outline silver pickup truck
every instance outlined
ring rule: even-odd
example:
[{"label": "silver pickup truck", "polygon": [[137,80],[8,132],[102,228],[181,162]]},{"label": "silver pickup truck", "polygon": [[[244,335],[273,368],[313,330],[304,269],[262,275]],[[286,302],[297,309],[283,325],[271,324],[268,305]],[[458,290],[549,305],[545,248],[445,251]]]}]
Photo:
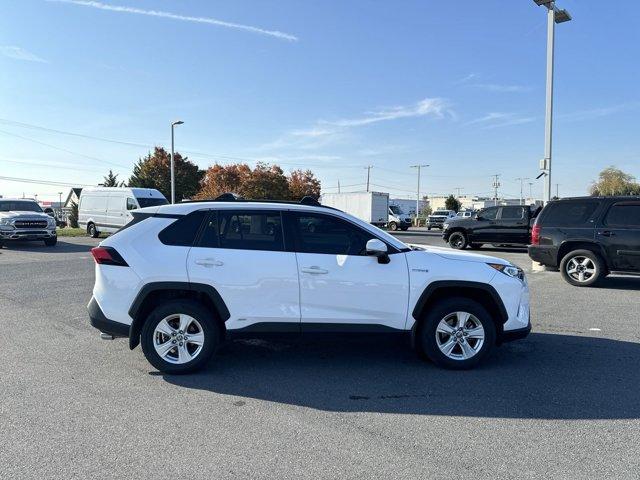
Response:
[{"label": "silver pickup truck", "polygon": [[8,199],[0,198],[0,249],[6,242],[15,240],[30,241],[44,241],[45,245],[50,246],[56,245],[57,241],[56,224],[55,219],[44,213],[42,209],[34,200],[26,199]]}]

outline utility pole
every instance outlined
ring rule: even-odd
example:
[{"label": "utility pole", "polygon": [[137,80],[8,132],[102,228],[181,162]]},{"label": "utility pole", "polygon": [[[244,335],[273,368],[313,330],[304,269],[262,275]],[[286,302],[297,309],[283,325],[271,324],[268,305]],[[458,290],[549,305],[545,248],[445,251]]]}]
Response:
[{"label": "utility pole", "polygon": [[62,220],[62,207],[61,196],[63,192],[58,192],[59,198],[58,216],[58,220]]},{"label": "utility pole", "polygon": [[413,165],[409,167],[412,168],[417,168],[417,187],[416,210],[416,227],[417,225],[417,221],[419,216],[420,208],[419,209],[420,203],[420,186],[421,168],[424,167],[429,167],[429,165],[427,164],[420,164],[416,165]]},{"label": "utility pole", "polygon": [[523,183],[525,180],[529,180],[529,178],[527,177],[519,177],[514,180],[520,181],[520,204],[523,205],[524,205],[523,189]]},{"label": "utility pole", "polygon": [[366,191],[369,192],[370,188],[370,171],[372,167],[371,165],[368,166],[364,168],[367,170],[367,178],[366,187]]},{"label": "utility pole", "polygon": [[553,97],[554,52],[555,30],[555,23],[563,23],[571,20],[572,18],[568,11],[556,8],[554,0],[533,0],[536,4],[547,8],[547,45],[546,68],[546,96],[545,119],[545,140],[544,157],[541,163],[541,169],[544,175],[544,190],[543,201],[545,204],[550,200],[551,194],[551,185],[552,135]]},{"label": "utility pole", "polygon": [[454,190],[457,190],[457,197],[455,197],[459,199],[461,195],[461,193],[460,193],[462,189],[461,187],[455,187]]},{"label": "utility pole", "polygon": [[499,181],[500,174],[496,174],[492,177],[494,177],[493,185],[492,186],[494,190],[494,205],[497,206],[498,202],[498,189],[501,185]]},{"label": "utility pole", "polygon": [[532,188],[533,182],[528,182],[529,186],[529,195],[530,193],[529,198],[531,200],[533,200],[532,192]]},{"label": "utility pole", "polygon": [[337,183],[338,193],[341,193],[340,182],[340,180],[338,180]]},{"label": "utility pole", "polygon": [[559,194],[559,185],[561,184],[557,183],[556,184],[556,198],[560,199]]}]

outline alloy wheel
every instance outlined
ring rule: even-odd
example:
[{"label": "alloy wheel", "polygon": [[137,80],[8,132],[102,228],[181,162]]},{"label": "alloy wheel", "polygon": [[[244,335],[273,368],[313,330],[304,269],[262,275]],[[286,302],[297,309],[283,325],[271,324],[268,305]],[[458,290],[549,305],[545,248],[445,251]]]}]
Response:
[{"label": "alloy wheel", "polygon": [[581,283],[589,281],[597,272],[596,266],[592,259],[585,256],[577,256],[570,259],[567,263],[565,268],[567,275],[576,281]]},{"label": "alloy wheel", "polygon": [[153,343],[156,353],[165,361],[174,364],[182,364],[190,362],[198,356],[203,348],[205,339],[204,332],[200,323],[194,318],[185,314],[172,314],[159,322],[154,331],[153,338]]},{"label": "alloy wheel", "polygon": [[467,360],[475,356],[481,350],[485,340],[485,331],[479,319],[470,313],[459,311],[448,314],[440,321],[435,332],[437,345],[441,352],[447,357],[454,360]]}]

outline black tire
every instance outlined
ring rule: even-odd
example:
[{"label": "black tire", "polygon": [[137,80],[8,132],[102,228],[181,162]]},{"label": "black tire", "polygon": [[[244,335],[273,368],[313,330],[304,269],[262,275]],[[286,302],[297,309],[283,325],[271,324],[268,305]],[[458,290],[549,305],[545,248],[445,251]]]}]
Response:
[{"label": "black tire", "polygon": [[484,244],[478,243],[470,243],[469,246],[470,249],[475,250],[480,249],[483,245]]},{"label": "black tire", "polygon": [[[606,275],[606,267],[604,262],[598,254],[590,250],[576,250],[570,252],[564,256],[560,263],[560,272],[565,281],[572,285],[582,287],[593,286]],[[575,268],[575,271],[571,271]]]},{"label": "black tire", "polygon": [[[145,321],[141,333],[141,345],[143,352],[149,363],[161,372],[168,374],[185,374],[194,372],[203,367],[215,352],[221,342],[221,330],[214,315],[200,303],[190,300],[172,300],[161,304],[154,309]],[[200,324],[204,338],[202,348],[192,360],[181,364],[173,363],[161,357],[156,351],[154,344],[154,332],[159,323],[167,318],[179,314],[187,314]],[[178,347],[176,343],[176,353]]]},{"label": "black tire", "polygon": [[427,228],[430,232],[431,228],[431,227],[427,227]]},{"label": "black tire", "polygon": [[454,231],[456,232],[451,233],[448,240],[449,246],[454,249],[462,250],[466,248],[468,241],[465,234],[459,231]]},{"label": "black tire", "polygon": [[4,246],[4,241],[0,240],[0,248],[1,250]]},{"label": "black tire", "polygon": [[390,222],[388,225],[389,230],[393,231],[397,231],[398,230],[398,226],[396,222]]},{"label": "black tire", "polygon": [[89,223],[87,227],[87,234],[93,238],[98,238],[100,234],[100,233],[94,223]]},{"label": "black tire", "polygon": [[[489,355],[496,343],[496,326],[490,315],[482,305],[473,300],[462,297],[452,297],[438,302],[428,309],[418,328],[416,345],[420,354],[426,357],[438,366],[451,369],[471,369]],[[484,338],[482,344],[475,343],[474,348],[478,346],[477,351],[467,359],[460,358],[458,359],[447,356],[439,347],[436,335],[438,326],[442,320],[455,314],[457,312],[465,312],[472,315],[466,325],[470,326],[477,321],[481,324],[484,332]],[[453,355],[462,355],[463,346],[459,344],[452,349]],[[479,340],[462,337],[464,342],[468,342],[467,346],[472,347],[471,343]]]},{"label": "black tire", "polygon": [[46,239],[44,240],[44,244],[48,247],[52,247],[56,245],[57,243],[57,237],[53,237],[53,238]]}]

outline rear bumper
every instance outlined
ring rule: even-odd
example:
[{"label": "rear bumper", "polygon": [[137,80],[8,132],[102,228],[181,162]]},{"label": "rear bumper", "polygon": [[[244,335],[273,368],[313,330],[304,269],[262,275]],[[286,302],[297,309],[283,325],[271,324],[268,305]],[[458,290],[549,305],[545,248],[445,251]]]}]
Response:
[{"label": "rear bumper", "polygon": [[529,257],[534,261],[549,267],[558,267],[558,261],[557,257],[558,251],[557,247],[551,246],[529,245],[528,250]]},{"label": "rear bumper", "polygon": [[108,319],[104,314],[98,303],[94,297],[92,297],[87,307],[91,325],[103,333],[107,333],[117,337],[123,337],[128,338],[129,334],[130,326],[125,324]]}]

